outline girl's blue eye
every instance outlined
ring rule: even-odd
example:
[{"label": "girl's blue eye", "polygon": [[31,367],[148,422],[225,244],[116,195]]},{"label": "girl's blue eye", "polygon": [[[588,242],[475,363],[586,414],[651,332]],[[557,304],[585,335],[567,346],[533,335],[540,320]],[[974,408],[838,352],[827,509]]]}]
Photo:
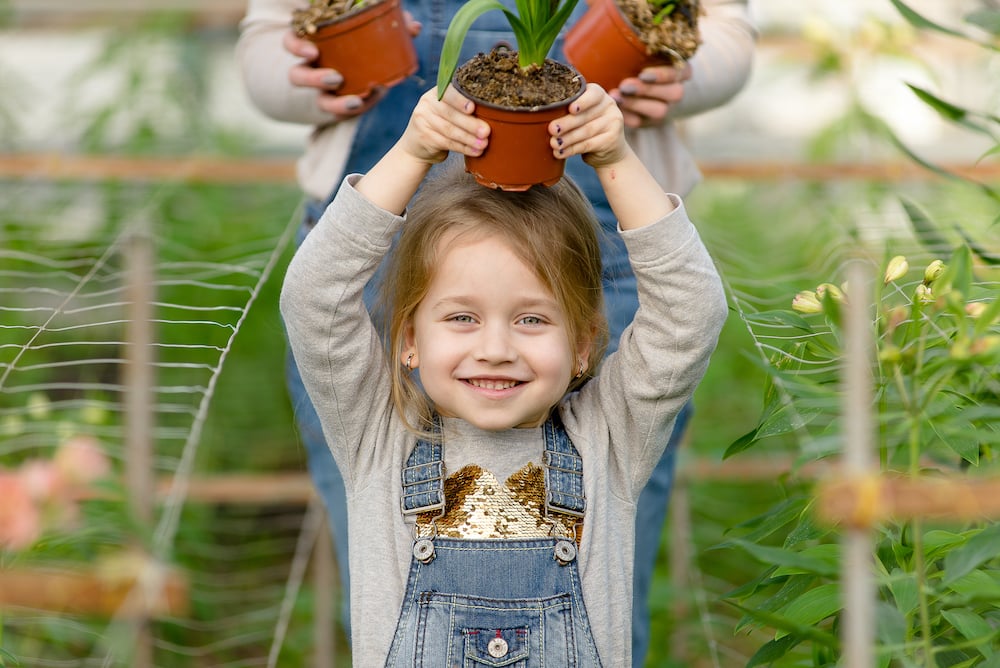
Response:
[{"label": "girl's blue eye", "polygon": [[470,323],[474,321],[471,315],[465,314],[460,314],[458,315],[452,316],[451,320],[455,322],[466,323]]},{"label": "girl's blue eye", "polygon": [[527,325],[538,325],[543,323],[542,319],[537,316],[526,316],[521,319],[520,323]]}]

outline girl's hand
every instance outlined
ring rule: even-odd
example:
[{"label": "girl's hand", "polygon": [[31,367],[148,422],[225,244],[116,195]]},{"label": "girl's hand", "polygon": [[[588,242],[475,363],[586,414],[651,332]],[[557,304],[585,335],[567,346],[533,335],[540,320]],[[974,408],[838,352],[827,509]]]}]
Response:
[{"label": "girl's hand", "polygon": [[471,156],[479,156],[485,148],[490,129],[486,122],[472,116],[474,104],[449,85],[442,100],[437,99],[436,88],[422,95],[412,113],[407,127],[400,141],[400,148],[418,161],[432,164],[443,161],[451,151]]},{"label": "girl's hand", "polygon": [[648,67],[641,72],[638,77],[631,77],[622,81],[618,87],[609,92],[622,109],[626,127],[634,128],[663,123],[672,106],[681,101],[684,95],[684,83],[691,78],[692,70],[690,63],[685,63],[677,67],[667,66]]},{"label": "girl's hand", "polygon": [[625,139],[623,115],[616,102],[598,84],[590,83],[583,95],[570,105],[569,114],[553,121],[549,126],[551,146],[557,158],[565,158],[581,153],[585,162],[594,167],[606,166],[622,160],[628,152],[628,146]]}]

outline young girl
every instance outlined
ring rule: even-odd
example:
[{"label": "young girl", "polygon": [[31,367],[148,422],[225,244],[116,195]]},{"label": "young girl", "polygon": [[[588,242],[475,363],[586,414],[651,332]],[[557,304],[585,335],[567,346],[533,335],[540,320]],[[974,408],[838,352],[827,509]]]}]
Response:
[{"label": "young girl", "polygon": [[[595,170],[617,216],[639,283],[640,308],[619,347],[590,382],[605,343],[597,224],[585,199],[569,181],[523,193],[491,192],[455,169],[424,182],[432,166],[452,152],[475,156],[485,148],[489,126],[467,113],[470,103],[449,87],[443,102],[431,90],[418,102],[403,136],[366,176],[351,175],[289,266],[280,302],[293,351],[345,479],[349,517],[353,659],[358,666],[630,666],[630,628],[635,503],[667,440],[674,420],[703,375],[726,314],[724,294],[713,264],[677,197],[663,193],[624,140],[622,114],[604,90],[592,84],[565,116],[550,124],[552,149],[560,158],[580,153]],[[363,303],[361,292],[399,232],[384,288],[388,342],[380,338]]]}]

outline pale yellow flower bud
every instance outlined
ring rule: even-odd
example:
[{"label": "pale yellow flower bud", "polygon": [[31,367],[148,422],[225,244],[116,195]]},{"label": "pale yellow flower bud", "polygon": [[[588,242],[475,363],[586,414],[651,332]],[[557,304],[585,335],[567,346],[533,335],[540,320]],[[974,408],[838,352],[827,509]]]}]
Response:
[{"label": "pale yellow flower bud", "polygon": [[839,287],[830,283],[824,283],[817,286],[816,291],[817,297],[821,302],[827,293],[833,300],[839,303],[843,303],[846,301],[844,294]]},{"label": "pale yellow flower bud", "polygon": [[980,338],[973,341],[969,348],[970,354],[977,356],[983,356],[992,354],[1000,350],[1000,335],[989,335]]},{"label": "pale yellow flower bud", "polygon": [[925,304],[934,302],[935,298],[932,289],[928,286],[922,283],[916,287],[915,298],[917,301]]},{"label": "pale yellow flower bud", "polygon": [[45,420],[51,415],[51,403],[47,395],[41,392],[35,392],[28,396],[27,407],[28,413],[31,418],[35,420]]},{"label": "pale yellow flower bud", "polygon": [[940,260],[934,260],[925,268],[923,280],[925,284],[929,285],[939,278],[946,268],[945,264]]},{"label": "pale yellow flower bud", "polygon": [[904,256],[899,255],[892,258],[887,265],[884,276],[884,285],[904,277],[909,269],[908,261]]},{"label": "pale yellow flower bud", "polygon": [[805,313],[818,313],[822,312],[822,305],[816,293],[812,291],[801,291],[793,298],[792,305],[792,309],[798,312]]},{"label": "pale yellow flower bud", "polygon": [[983,302],[970,302],[965,305],[965,310],[966,314],[973,318],[978,318],[987,310],[987,303]]}]

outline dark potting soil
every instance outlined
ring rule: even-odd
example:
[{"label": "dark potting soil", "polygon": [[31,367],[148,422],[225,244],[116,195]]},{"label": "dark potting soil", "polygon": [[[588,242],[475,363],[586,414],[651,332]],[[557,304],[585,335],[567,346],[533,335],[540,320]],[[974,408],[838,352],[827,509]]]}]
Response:
[{"label": "dark potting soil", "polygon": [[459,87],[472,97],[506,107],[538,107],[569,99],[580,91],[580,75],[564,64],[551,60],[546,60],[543,65],[522,70],[519,65],[517,52],[509,50],[495,50],[489,53],[480,53],[457,69],[455,79]]},{"label": "dark potting soil", "polygon": [[688,60],[694,54],[701,42],[698,20],[702,10],[699,0],[670,0],[675,5],[675,9],[659,23],[653,23],[658,8],[648,0],[614,0],[624,15],[635,28],[650,53],[664,58],[674,64]]},{"label": "dark potting soil", "polygon": [[294,31],[301,37],[314,34],[321,25],[331,22],[345,15],[378,3],[383,0],[366,0],[362,3],[355,0],[325,0],[321,2],[313,2],[307,7],[293,10],[291,25]]}]

